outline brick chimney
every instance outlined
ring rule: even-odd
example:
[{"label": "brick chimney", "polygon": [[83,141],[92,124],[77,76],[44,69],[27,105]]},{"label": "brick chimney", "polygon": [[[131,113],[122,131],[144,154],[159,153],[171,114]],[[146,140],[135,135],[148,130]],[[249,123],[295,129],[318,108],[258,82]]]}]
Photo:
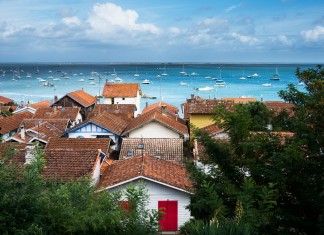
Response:
[{"label": "brick chimney", "polygon": [[35,146],[31,143],[27,143],[25,149],[25,164],[27,164],[31,163],[31,162],[35,157],[32,153],[33,149],[34,151]]}]

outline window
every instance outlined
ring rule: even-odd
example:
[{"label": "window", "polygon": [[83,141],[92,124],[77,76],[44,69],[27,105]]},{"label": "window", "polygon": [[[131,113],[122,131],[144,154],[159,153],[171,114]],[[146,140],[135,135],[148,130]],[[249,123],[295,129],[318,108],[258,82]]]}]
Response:
[{"label": "window", "polygon": [[114,104],[114,98],[111,98],[111,104]]},{"label": "window", "polygon": [[80,135],[78,136],[76,137],[78,138],[84,138],[84,136]]},{"label": "window", "polygon": [[127,153],[127,157],[133,157],[134,153],[134,151],[133,150],[129,150]]},{"label": "window", "polygon": [[123,100],[125,100],[124,96],[122,99]]}]

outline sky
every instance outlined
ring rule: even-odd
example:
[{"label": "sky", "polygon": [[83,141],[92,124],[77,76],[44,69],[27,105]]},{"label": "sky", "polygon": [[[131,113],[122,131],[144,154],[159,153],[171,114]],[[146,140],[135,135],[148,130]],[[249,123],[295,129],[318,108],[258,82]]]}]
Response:
[{"label": "sky", "polygon": [[214,63],[324,63],[324,0],[247,0],[243,1],[221,0],[112,0],[108,1],[90,0],[0,0],[0,62],[100,62],[105,63],[122,62],[139,63],[143,62]]}]

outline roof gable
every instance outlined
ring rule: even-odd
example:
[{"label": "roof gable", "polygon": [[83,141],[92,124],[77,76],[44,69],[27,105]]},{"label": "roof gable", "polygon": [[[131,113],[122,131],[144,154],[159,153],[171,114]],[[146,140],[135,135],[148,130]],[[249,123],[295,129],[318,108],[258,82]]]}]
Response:
[{"label": "roof gable", "polygon": [[114,186],[123,183],[141,176],[168,185],[172,186],[176,188],[181,189],[185,191],[190,191],[193,186],[188,173],[185,166],[175,163],[158,159],[154,157],[148,155],[144,155],[124,160],[119,160],[104,169],[98,188],[101,189]]},{"label": "roof gable", "polygon": [[3,96],[0,96],[0,104],[7,104],[15,102],[14,101],[14,100],[11,99]]},{"label": "roof gable", "polygon": [[156,108],[152,110],[138,116],[129,123],[123,134],[125,135],[153,121],[155,121],[172,130],[184,136],[189,134],[188,133],[188,129],[185,121],[176,115],[172,113],[167,111],[168,110],[162,111],[162,107],[156,107]]},{"label": "roof gable", "polygon": [[126,119],[130,119],[134,118],[134,113],[136,110],[136,106],[133,104],[96,104],[92,112],[89,114],[88,119],[90,119],[100,114],[105,111],[108,111],[109,113],[117,115],[122,118],[126,120]]},{"label": "roof gable", "polygon": [[97,98],[87,93],[83,90],[79,90],[77,91],[71,92],[66,95],[78,103],[82,106],[84,107],[88,107],[97,102]]},{"label": "roof gable", "polygon": [[143,114],[154,109],[158,107],[160,107],[164,106],[166,109],[175,114],[178,114],[179,110],[178,108],[174,106],[164,102],[160,101],[160,102],[155,103],[146,107],[142,110],[142,114]]}]

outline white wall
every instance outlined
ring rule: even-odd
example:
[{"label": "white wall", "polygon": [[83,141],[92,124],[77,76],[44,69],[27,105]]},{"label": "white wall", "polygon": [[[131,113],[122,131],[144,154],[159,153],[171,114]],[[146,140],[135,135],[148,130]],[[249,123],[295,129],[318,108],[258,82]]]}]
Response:
[{"label": "white wall", "polygon": [[100,168],[101,166],[100,161],[100,157],[98,157],[96,163],[96,165],[93,172],[92,179],[92,185],[97,185],[99,181],[100,175]]},{"label": "white wall", "polygon": [[[141,110],[140,107],[140,100],[139,91],[137,97],[125,97],[124,101],[122,97],[118,97],[114,98],[114,104],[134,104],[136,106],[137,110],[134,114],[135,117],[139,114]],[[110,98],[103,98],[103,103],[106,104],[112,104],[112,99]]]},{"label": "white wall", "polygon": [[172,130],[156,122],[151,122],[142,127],[135,130],[130,133],[129,134],[129,138],[179,138],[181,137],[179,134]]},{"label": "white wall", "polygon": [[[158,210],[158,201],[173,200],[177,200],[178,202],[178,228],[184,224],[186,222],[190,220],[190,211],[184,207],[190,204],[188,203],[190,202],[189,195],[188,193],[171,188],[151,181],[145,180],[144,181],[150,197],[149,200],[148,209],[153,209]],[[122,190],[126,188],[128,184],[136,184],[141,180],[137,180],[127,184],[121,185],[113,189],[111,189],[111,191]]]}]

